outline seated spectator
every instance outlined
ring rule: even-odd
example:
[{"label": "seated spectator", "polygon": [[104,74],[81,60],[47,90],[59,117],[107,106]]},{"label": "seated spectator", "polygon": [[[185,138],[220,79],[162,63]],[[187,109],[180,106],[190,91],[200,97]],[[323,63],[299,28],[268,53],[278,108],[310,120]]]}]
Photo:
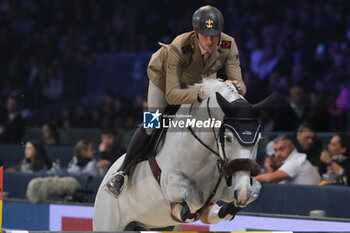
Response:
[{"label": "seated spectator", "polygon": [[60,116],[56,119],[57,124],[56,125],[61,128],[66,129],[72,128],[71,127],[71,112],[69,108],[67,107],[63,107],[61,110]]},{"label": "seated spectator", "polygon": [[71,123],[71,128],[89,128],[91,125],[91,120],[90,116],[87,111],[87,107],[83,103],[79,103],[81,104],[76,105],[74,110],[74,114]]},{"label": "seated spectator", "polygon": [[41,132],[43,140],[45,145],[58,145],[59,143],[59,133],[55,125],[54,125],[50,123],[44,123],[41,128]]},{"label": "seated spectator", "polygon": [[7,103],[6,107],[7,111],[7,115],[5,119],[2,123],[0,121],[0,142],[9,143],[20,143],[24,134],[25,130],[25,121],[20,114],[19,101],[16,97],[10,97],[7,99]]},{"label": "seated spectator", "polygon": [[320,159],[323,163],[327,165],[327,171],[325,177],[326,177],[325,182],[322,182],[322,184],[330,184],[328,183],[338,184],[349,185],[350,163],[350,158],[349,160],[350,152],[350,139],[348,134],[339,133],[332,137],[328,146],[328,150],[322,151]]},{"label": "seated spectator", "polygon": [[51,162],[48,158],[44,147],[41,143],[34,141],[29,141],[26,143],[25,150],[25,156],[23,160],[22,160],[20,164],[13,168],[9,168],[8,171],[17,171],[30,173],[35,172],[42,172],[47,170],[51,168]]},{"label": "seated spectator", "polygon": [[316,185],[321,181],[320,177],[317,171],[313,167],[310,162],[306,158],[306,154],[301,153],[297,152],[292,140],[289,136],[281,135],[276,138],[273,145],[275,153],[274,155],[267,158],[267,160],[271,160],[265,162],[265,166],[266,173],[261,174],[255,177],[256,180],[262,183],[266,182],[281,183],[285,183],[287,182],[295,184]]},{"label": "seated spectator", "polygon": [[103,175],[98,166],[97,162],[95,158],[96,150],[95,150],[92,142],[85,140],[79,140],[76,144],[74,150],[74,155],[71,161],[68,166],[67,171],[67,173],[81,175],[81,174],[85,175],[85,174],[94,176],[99,175]]},{"label": "seated spectator", "polygon": [[266,146],[265,151],[266,149],[266,154],[267,156],[264,163],[264,171],[267,172],[273,172],[277,170],[282,164],[281,160],[279,159],[275,156],[274,146],[274,142],[272,139]]},{"label": "seated spectator", "polygon": [[101,155],[99,160],[98,162],[99,168],[104,170],[104,173],[106,173],[110,166],[121,156],[125,153],[125,150],[120,146],[117,133],[115,130],[111,129],[106,129],[102,131],[101,138],[102,142],[99,145],[99,151]]},{"label": "seated spectator", "polygon": [[6,102],[6,98],[0,93],[0,125],[2,125],[2,124],[7,118]]},{"label": "seated spectator", "polygon": [[294,137],[293,138],[293,142],[296,148],[299,153],[305,153],[307,157],[307,158],[316,169],[321,173],[325,170],[325,166],[320,162],[320,156],[322,149],[322,143],[321,139],[317,137],[316,132],[313,127],[309,124],[304,122],[300,124]]},{"label": "seated spectator", "polygon": [[306,118],[308,110],[307,106],[305,104],[304,94],[304,90],[302,86],[296,85],[290,88],[289,91],[288,101],[281,106],[278,111],[276,118],[274,127],[274,131],[295,131],[300,123]]}]

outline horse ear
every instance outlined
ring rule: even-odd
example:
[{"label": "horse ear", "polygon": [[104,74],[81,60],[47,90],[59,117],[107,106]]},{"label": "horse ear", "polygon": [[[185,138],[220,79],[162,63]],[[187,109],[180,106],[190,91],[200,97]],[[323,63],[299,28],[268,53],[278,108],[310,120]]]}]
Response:
[{"label": "horse ear", "polygon": [[221,93],[216,92],[216,98],[219,105],[222,110],[226,116],[234,116],[236,113],[236,108],[220,94]]},{"label": "horse ear", "polygon": [[257,103],[253,105],[253,109],[254,109],[258,112],[264,111],[266,108],[271,107],[275,102],[276,104],[277,99],[277,95],[274,93],[272,93],[272,94],[263,100],[258,103]]}]

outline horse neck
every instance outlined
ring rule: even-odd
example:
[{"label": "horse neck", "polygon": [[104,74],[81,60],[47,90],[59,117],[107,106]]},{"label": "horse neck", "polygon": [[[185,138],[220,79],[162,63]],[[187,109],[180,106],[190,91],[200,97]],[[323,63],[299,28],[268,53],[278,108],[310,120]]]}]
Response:
[{"label": "horse neck", "polygon": [[[215,159],[215,155],[210,155],[213,153],[204,146],[196,140],[189,129],[183,128],[184,129],[174,131],[171,129],[169,129],[167,135],[162,152],[159,155],[159,159],[164,161],[164,163],[169,163],[165,161],[169,159],[169,154],[175,154],[171,158],[172,162],[177,163],[183,164],[182,160],[196,160],[201,161],[206,159],[211,160]],[[177,111],[176,116],[173,120],[174,121],[186,119],[182,117],[190,115],[191,119],[202,120],[208,119],[209,115],[206,109],[206,105],[202,103],[203,104],[197,105],[184,105]],[[203,130],[195,127],[191,127],[195,134],[202,141],[211,148],[212,148],[216,151],[217,149],[215,136],[211,128]],[[199,111],[198,109],[202,109],[204,111]],[[218,135],[218,132],[215,133]]]},{"label": "horse neck", "polygon": [[[223,119],[223,113],[218,114],[219,107],[215,98],[212,98],[209,102],[207,98],[199,104],[187,105],[182,105],[178,111],[176,115],[186,115],[191,116],[191,119],[194,119],[204,121],[210,120],[215,122]],[[191,127],[195,135],[202,141],[212,149],[217,150],[216,142],[219,130],[219,127],[212,127],[201,129],[195,127]],[[190,130],[184,128],[183,131],[177,133],[179,134],[174,134],[174,139],[170,140],[178,140],[179,144],[182,143],[187,143],[190,139],[192,145],[188,150],[195,151],[201,151],[202,154],[211,154],[211,152],[201,144],[198,141],[192,134]],[[180,117],[175,117],[174,121],[182,118]],[[192,147],[196,145],[196,148]]]},{"label": "horse neck", "polygon": [[[177,170],[182,171],[186,174],[191,175],[196,175],[204,166],[210,167],[210,164],[215,164],[211,167],[216,167],[216,156],[210,151],[200,143],[196,140],[189,130],[185,129],[181,132],[175,132],[168,134],[162,150],[159,155],[158,160],[160,166],[163,170],[168,171]],[[215,139],[212,132],[201,132],[195,131],[196,135],[207,145],[212,148],[216,151]]]}]

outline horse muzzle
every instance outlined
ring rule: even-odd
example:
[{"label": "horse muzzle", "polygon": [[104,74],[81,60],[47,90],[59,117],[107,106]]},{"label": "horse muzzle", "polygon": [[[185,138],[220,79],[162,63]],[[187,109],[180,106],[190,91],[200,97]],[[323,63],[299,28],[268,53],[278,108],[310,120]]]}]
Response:
[{"label": "horse muzzle", "polygon": [[235,184],[232,191],[233,193],[233,201],[236,207],[244,208],[245,207],[252,202],[258,198],[261,188],[261,184],[253,178],[247,175],[246,172],[237,172],[235,176]]},{"label": "horse muzzle", "polygon": [[228,162],[224,163],[223,168],[223,172],[225,176],[230,176],[234,175],[233,199],[235,206],[243,208],[253,201],[257,199],[259,195],[261,187],[260,183],[251,177],[259,174],[261,169],[259,165],[257,164],[255,160],[249,159],[239,158],[241,159],[235,159]]}]

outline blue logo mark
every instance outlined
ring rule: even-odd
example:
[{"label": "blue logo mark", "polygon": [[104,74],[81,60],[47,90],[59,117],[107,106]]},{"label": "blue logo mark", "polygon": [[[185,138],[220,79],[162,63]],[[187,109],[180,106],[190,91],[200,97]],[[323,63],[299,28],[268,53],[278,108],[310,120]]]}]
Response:
[{"label": "blue logo mark", "polygon": [[156,112],[144,112],[143,117],[143,128],[148,129],[160,129],[161,127],[161,114],[158,109]]}]

